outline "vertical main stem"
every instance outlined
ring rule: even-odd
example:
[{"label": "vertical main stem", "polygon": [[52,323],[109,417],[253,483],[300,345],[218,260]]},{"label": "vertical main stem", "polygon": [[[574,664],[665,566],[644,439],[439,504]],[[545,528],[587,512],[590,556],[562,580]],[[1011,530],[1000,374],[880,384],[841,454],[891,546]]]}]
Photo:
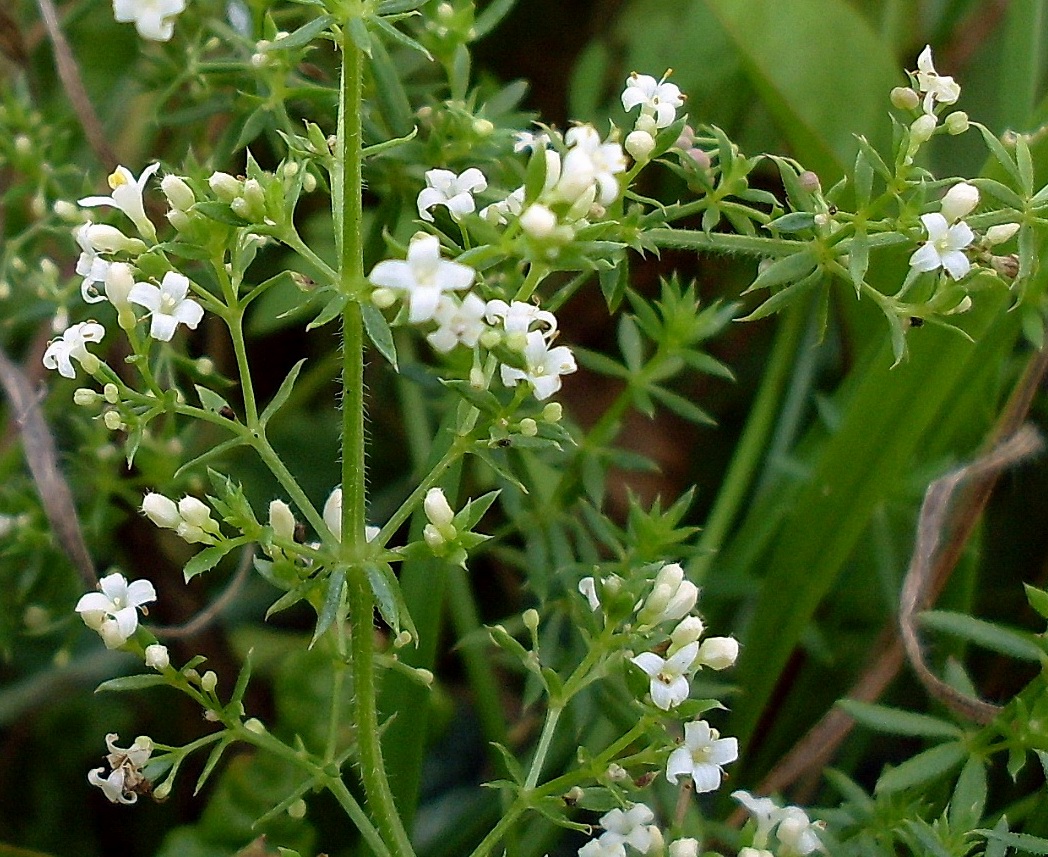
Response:
[{"label": "vertical main stem", "polygon": [[[348,615],[352,629],[351,648],[354,688],[354,709],[360,773],[371,815],[394,857],[412,857],[413,851],[390,789],[382,754],[376,700],[373,623],[374,601],[365,566],[367,546],[364,536],[366,496],[365,461],[364,335],[360,303],[364,286],[362,214],[362,106],[363,56],[348,34],[350,20],[343,28],[341,85],[333,216],[339,253],[339,287],[348,298],[343,316],[342,417],[342,521],[341,560],[347,568]],[[349,16],[361,16],[363,9],[359,1],[350,5]]]}]

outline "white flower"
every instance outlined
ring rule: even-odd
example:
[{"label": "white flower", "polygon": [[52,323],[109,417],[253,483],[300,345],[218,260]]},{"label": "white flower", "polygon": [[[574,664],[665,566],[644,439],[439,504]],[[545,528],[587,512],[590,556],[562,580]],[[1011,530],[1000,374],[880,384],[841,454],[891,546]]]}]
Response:
[{"label": "white flower", "polygon": [[664,77],[660,82],[651,76],[632,73],[626,81],[626,87],[621,96],[623,108],[628,112],[640,104],[641,114],[654,117],[657,128],[664,128],[672,124],[676,117],[676,109],[683,105],[684,99],[678,87],[674,84],[666,82]]},{"label": "white flower", "polygon": [[193,299],[187,297],[190,285],[188,278],[178,272],[166,272],[159,288],[151,283],[140,282],[135,284],[128,295],[128,300],[149,310],[151,314],[150,336],[160,341],[167,342],[171,340],[179,323],[186,324],[190,329],[195,329],[203,317],[204,313],[203,307]]},{"label": "white flower", "polygon": [[963,220],[950,226],[945,217],[939,213],[931,213],[920,216],[928,236],[928,240],[912,254],[908,264],[919,272],[933,271],[941,267],[955,280],[959,280],[969,273],[971,265],[967,257],[962,251],[974,241],[974,233]]},{"label": "white flower", "polygon": [[783,809],[781,819],[776,830],[776,835],[780,843],[784,848],[779,853],[783,855],[806,855],[812,853],[820,847],[820,842],[815,832],[820,826],[818,822],[811,822],[806,813],[798,807],[791,806]]},{"label": "white flower", "polygon": [[625,846],[620,842],[606,842],[601,839],[592,839],[583,846],[578,849],[578,857],[626,857]]},{"label": "white flower", "polygon": [[697,659],[700,664],[715,670],[723,670],[733,665],[737,659],[739,651],[738,641],[732,637],[710,637],[701,644],[698,654]]},{"label": "white flower", "polygon": [[719,787],[723,773],[722,766],[738,759],[738,743],[736,738],[720,738],[719,733],[703,720],[685,723],[685,744],[672,752],[667,762],[666,777],[674,785],[681,775],[691,776],[696,793],[712,792]]},{"label": "white flower", "polygon": [[574,357],[566,346],[550,347],[543,332],[533,331],[527,334],[523,355],[526,366],[524,370],[503,364],[499,369],[504,386],[515,386],[519,380],[526,380],[531,384],[536,399],[542,401],[548,398],[561,388],[561,375],[573,373],[577,368]]},{"label": "white flower", "polygon": [[757,828],[754,834],[753,841],[755,845],[763,846],[774,827],[781,819],[783,811],[772,799],[755,797],[745,790],[738,790],[732,793],[731,797],[738,801],[750,814],[756,823]]},{"label": "white flower", "polygon": [[87,626],[100,634],[107,648],[113,649],[123,645],[137,629],[138,621],[137,609],[157,599],[153,584],[147,580],[137,580],[129,584],[122,574],[114,573],[103,578],[99,583],[100,592],[94,592],[83,595],[75,608]]},{"label": "white flower", "polygon": [[409,303],[409,321],[416,324],[433,318],[441,296],[444,292],[468,289],[475,277],[475,271],[465,264],[441,259],[439,238],[419,232],[410,242],[406,260],[383,260],[372,269],[369,280],[375,285],[405,292]]},{"label": "white flower", "polygon": [[551,141],[548,134],[544,132],[536,133],[525,131],[521,131],[514,134],[514,152],[519,153],[527,150],[534,151],[547,148]]},{"label": "white flower", "polygon": [[656,625],[665,622],[675,622],[687,615],[695,605],[698,595],[698,586],[685,579],[683,568],[678,563],[671,563],[662,567],[657,575],[651,592],[638,614],[638,621],[643,625]]},{"label": "white flower", "polygon": [[432,223],[434,219],[429,210],[437,205],[446,205],[453,219],[458,220],[475,211],[475,203],[472,194],[487,189],[487,180],[478,168],[470,168],[459,175],[444,169],[433,169],[425,173],[427,187],[420,192],[417,199],[419,217]]},{"label": "white flower", "polygon": [[684,646],[667,660],[652,652],[644,652],[630,660],[650,677],[650,692],[653,704],[664,711],[677,706],[687,698],[690,691],[687,674],[695,660],[698,650],[698,643],[694,642]]},{"label": "white flower", "polygon": [[578,584],[578,590],[586,599],[592,612],[600,608],[600,602],[596,590],[595,580],[592,576],[588,576],[581,579]]},{"label": "white flower", "polygon": [[476,345],[481,335],[487,328],[484,322],[485,302],[473,293],[468,293],[460,304],[453,296],[441,295],[432,319],[438,324],[438,329],[428,334],[426,338],[435,349],[442,353],[450,352],[459,342],[471,348]]},{"label": "white flower", "polygon": [[548,340],[557,329],[557,320],[553,313],[542,310],[532,303],[523,301],[514,301],[508,304],[504,301],[495,299],[487,302],[485,314],[488,323],[493,324],[500,319],[507,335],[525,335],[529,333],[533,324],[539,324],[546,328],[542,331]]},{"label": "white flower", "polygon": [[697,840],[693,838],[681,838],[671,842],[668,848],[669,857],[698,857],[698,850],[699,844]]},{"label": "white flower", "polygon": [[603,848],[614,847],[619,844],[628,844],[641,853],[647,853],[651,848],[656,835],[652,833],[654,812],[642,802],[631,806],[625,811],[619,808],[613,809],[600,818],[599,822],[606,832],[599,837]]},{"label": "white flower", "polygon": [[167,647],[161,644],[153,644],[146,647],[144,653],[144,661],[145,665],[158,671],[162,671],[170,665],[170,659]]},{"label": "white flower", "polygon": [[105,330],[101,324],[93,321],[87,321],[73,325],[64,331],[61,338],[53,340],[45,350],[42,361],[45,368],[58,370],[60,375],[67,378],[74,378],[76,373],[71,360],[76,359],[89,373],[97,368],[99,363],[98,358],[87,351],[87,344],[100,342],[104,336]]},{"label": "white flower", "polygon": [[575,201],[595,187],[597,200],[604,206],[608,206],[618,198],[620,188],[615,175],[626,170],[626,160],[621,146],[614,142],[602,143],[599,134],[591,125],[581,125],[569,129],[565,135],[565,141],[571,147],[563,159],[562,170],[556,186],[556,191],[568,201]]},{"label": "white flower", "polygon": [[919,91],[925,94],[923,105],[924,112],[931,114],[936,103],[949,104],[955,103],[958,99],[960,94],[960,85],[956,83],[952,77],[939,75],[934,68],[931,48],[927,45],[918,57],[917,64],[918,70],[916,74]]},{"label": "white flower", "polygon": [[81,249],[81,253],[76,265],[76,273],[84,278],[81,285],[81,294],[86,303],[95,303],[104,299],[93,287],[95,283],[105,281],[111,263],[101,258],[89,238],[89,231],[92,225],[89,221],[75,231],[75,238]]},{"label": "white flower", "polygon": [[137,801],[137,789],[145,780],[141,770],[148,760],[153,750],[153,741],[146,736],[139,736],[130,748],[124,750],[114,745],[119,736],[115,733],[109,733],[105,738],[110,751],[106,758],[111,768],[111,774],[104,780],[101,776],[105,769],[101,767],[91,770],[88,774],[89,783],[101,788],[107,799],[114,803],[129,805]]},{"label": "white flower", "polygon": [[525,197],[525,188],[521,187],[513,191],[501,201],[488,205],[479,212],[480,216],[493,225],[502,225],[506,223],[509,217],[520,215]]},{"label": "white flower", "polygon": [[976,187],[966,182],[959,182],[949,189],[941,201],[941,212],[948,222],[953,223],[961,220],[973,211],[979,203],[980,195]]},{"label": "white flower", "polygon": [[[141,234],[152,239],[156,238],[155,228],[146,216],[144,211],[143,194],[146,182],[159,168],[159,163],[154,163],[145,169],[138,179],[125,167],[120,166],[107,178],[112,191],[111,197],[91,196],[79,200],[79,204],[86,207],[111,206],[118,208],[133,221]],[[132,4],[136,1],[130,0]]]},{"label": "white flower", "polygon": [[173,33],[174,18],[185,9],[185,0],[113,0],[114,17],[117,22],[124,23],[134,22],[139,35],[146,39],[156,41],[168,41]]}]

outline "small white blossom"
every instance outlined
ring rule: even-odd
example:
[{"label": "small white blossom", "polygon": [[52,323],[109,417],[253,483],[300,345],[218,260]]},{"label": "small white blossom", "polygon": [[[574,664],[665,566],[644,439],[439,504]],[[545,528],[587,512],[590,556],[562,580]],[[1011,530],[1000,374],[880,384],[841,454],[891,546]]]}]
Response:
[{"label": "small white blossom", "polygon": [[595,580],[592,576],[588,576],[581,579],[578,584],[578,590],[586,599],[592,612],[600,608],[600,602],[596,590]]},{"label": "small white blossom", "polygon": [[565,346],[550,347],[543,333],[535,330],[527,334],[523,355],[526,368],[522,370],[505,364],[500,367],[500,374],[504,386],[516,386],[518,381],[525,380],[531,384],[536,400],[542,401],[548,398],[561,388],[561,375],[574,373],[577,369],[574,357],[569,349]]},{"label": "small white blossom", "polygon": [[779,855],[809,855],[821,846],[816,832],[821,825],[817,822],[812,822],[804,811],[797,807],[791,806],[783,809],[781,818],[776,829],[776,835],[782,847]]},{"label": "small white blossom", "polygon": [[135,23],[136,29],[140,36],[148,40],[166,42],[173,36],[174,18],[185,9],[185,0],[113,0],[113,8],[115,20],[121,23]]},{"label": "small white blossom", "polygon": [[601,839],[592,839],[578,849],[578,857],[626,857],[625,846],[620,842],[606,842]]},{"label": "small white blossom", "polygon": [[109,733],[106,737],[109,754],[105,757],[112,771],[104,780],[101,775],[106,770],[102,767],[91,770],[88,774],[89,783],[101,788],[107,799],[114,803],[130,805],[137,801],[137,788],[145,782],[141,769],[149,759],[154,747],[152,740],[146,736],[139,736],[131,747],[125,751],[114,744],[118,737],[117,733]]},{"label": "small white blossom", "polygon": [[599,822],[605,831],[599,838],[604,849],[620,844],[627,844],[644,855],[652,848],[658,829],[653,825],[654,813],[649,807],[642,803],[632,804],[626,811],[618,808],[613,809],[600,818]]},{"label": "small white blossom", "polygon": [[79,204],[86,207],[105,206],[116,207],[132,220],[142,235],[152,239],[156,238],[155,228],[146,216],[144,209],[143,194],[146,182],[159,168],[159,163],[154,163],[145,169],[137,179],[126,167],[120,166],[107,178],[113,193],[109,196],[91,196],[79,200]]},{"label": "small white blossom", "polygon": [[[616,175],[626,170],[626,160],[621,146],[614,142],[602,142],[596,129],[588,124],[570,128],[565,135],[565,141],[570,148],[563,158],[553,189],[555,196],[572,203],[580,202],[589,204],[596,200],[606,207],[618,198],[620,190]],[[547,163],[547,184],[552,173]]]},{"label": "small white blossom", "polygon": [[532,303],[524,301],[514,301],[510,303],[498,299],[487,302],[485,316],[489,324],[494,324],[500,320],[507,335],[525,335],[531,332],[533,324],[542,325],[544,334],[548,340],[557,331],[557,320],[553,313],[541,309]]},{"label": "small white blossom", "polygon": [[934,109],[935,103],[952,104],[958,100],[960,93],[960,85],[956,83],[952,77],[939,75],[934,68],[931,47],[926,45],[918,58],[917,63],[918,70],[916,76],[920,92],[925,93],[923,108],[926,113],[930,114]]},{"label": "small white blossom", "polygon": [[372,269],[369,279],[374,285],[404,292],[409,302],[409,321],[415,324],[433,319],[441,294],[450,291],[459,291],[469,288],[475,277],[475,271],[468,266],[457,262],[441,259],[439,238],[419,232],[410,242],[406,260],[383,260]]},{"label": "small white blossom", "polygon": [[920,272],[928,272],[942,268],[955,280],[959,280],[968,274],[971,266],[969,259],[962,251],[974,241],[974,233],[963,220],[950,226],[942,213],[930,213],[920,216],[928,236],[928,240],[910,256],[909,265]]},{"label": "small white blossom", "polygon": [[941,201],[941,212],[948,222],[953,223],[961,220],[973,211],[979,203],[980,195],[976,187],[966,182],[959,182],[951,187],[946,193]]},{"label": "small white blossom", "polygon": [[81,253],[76,265],[76,273],[83,278],[81,286],[81,294],[86,303],[95,303],[104,299],[94,288],[95,283],[104,282],[111,263],[101,258],[98,251],[89,239],[89,231],[92,225],[89,221],[75,231],[75,238],[81,249]]},{"label": "small white blossom", "polygon": [[173,271],[165,274],[159,287],[150,283],[140,282],[135,284],[129,293],[128,300],[149,310],[151,314],[150,336],[159,341],[168,342],[172,339],[178,325],[183,324],[194,330],[203,318],[204,312],[203,307],[188,296],[190,285],[188,278],[181,274]]},{"label": "small white blossom", "polygon": [[519,219],[520,225],[525,234],[534,239],[539,240],[545,239],[554,235],[557,229],[558,221],[556,214],[548,207],[540,203],[534,203],[524,210]]},{"label": "small white blossom", "polygon": [[756,797],[744,790],[738,790],[732,793],[731,797],[738,801],[749,813],[756,823],[756,829],[753,839],[754,844],[762,846],[766,843],[769,835],[782,816],[782,810],[772,799],[765,797]]},{"label": "small white blossom", "polygon": [[87,593],[81,597],[75,608],[87,626],[100,634],[107,648],[119,648],[134,634],[138,624],[138,609],[157,599],[153,584],[147,580],[137,580],[130,583],[120,573],[113,573],[99,580],[100,592]]},{"label": "small white blossom", "polygon": [[720,785],[723,774],[722,766],[738,759],[738,743],[736,738],[720,738],[717,730],[710,727],[705,720],[685,723],[685,744],[672,752],[667,762],[666,777],[674,785],[682,774],[692,778],[695,791],[701,793],[715,791]]},{"label": "small white blossom", "polygon": [[75,378],[76,373],[72,363],[73,359],[77,360],[89,373],[99,366],[99,359],[87,351],[87,344],[100,342],[104,338],[105,330],[101,324],[93,321],[76,323],[64,331],[61,338],[53,340],[45,350],[42,361],[45,368],[58,370],[59,374],[67,378]]},{"label": "small white blossom", "polygon": [[145,666],[161,671],[167,668],[170,664],[170,657],[167,647],[161,644],[153,644],[146,647],[144,653]]},{"label": "small white blossom", "polygon": [[739,651],[738,641],[732,637],[711,637],[701,643],[697,658],[699,664],[714,670],[722,670],[732,666],[737,659]]},{"label": "small white blossom", "polygon": [[677,706],[688,697],[690,690],[687,675],[695,660],[698,650],[698,643],[694,642],[685,646],[666,660],[653,652],[644,652],[630,660],[650,677],[650,692],[653,704],[663,710],[668,710]]},{"label": "small white blossom", "polygon": [[441,295],[432,318],[438,325],[438,329],[428,334],[426,338],[437,352],[448,353],[459,343],[471,347],[475,346],[487,327],[484,320],[486,306],[483,300],[472,293],[468,293],[461,303],[449,295]]},{"label": "small white blossom", "polygon": [[420,192],[417,199],[417,207],[421,218],[432,223],[434,219],[429,210],[438,205],[446,205],[453,219],[459,220],[475,211],[474,193],[484,191],[487,187],[487,180],[478,168],[470,168],[459,175],[444,169],[433,169],[425,173],[427,187]]},{"label": "small white blossom", "polygon": [[684,104],[684,98],[676,84],[666,82],[664,77],[660,82],[650,75],[640,75],[634,72],[626,79],[626,86],[621,96],[623,107],[627,112],[640,105],[642,115],[653,116],[657,128],[661,129],[671,125],[676,118],[676,110]]},{"label": "small white blossom", "polygon": [[517,216],[521,213],[525,196],[525,188],[521,187],[513,191],[502,200],[491,204],[480,210],[479,215],[493,225],[499,226],[505,224],[510,216]]},{"label": "small white blossom", "polygon": [[527,150],[534,151],[547,148],[551,142],[549,135],[544,132],[536,133],[525,131],[520,131],[515,134],[514,152],[519,153]]}]

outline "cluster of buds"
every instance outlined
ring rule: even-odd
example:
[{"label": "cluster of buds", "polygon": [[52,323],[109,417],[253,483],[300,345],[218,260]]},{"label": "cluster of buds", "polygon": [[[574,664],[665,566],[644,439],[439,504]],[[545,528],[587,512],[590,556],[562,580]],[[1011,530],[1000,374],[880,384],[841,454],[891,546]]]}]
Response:
[{"label": "cluster of buds", "polygon": [[945,118],[943,125],[939,127],[939,116],[943,107],[955,104],[960,98],[961,87],[952,77],[938,74],[934,66],[931,48],[927,45],[919,56],[917,62],[917,71],[910,73],[911,87],[896,87],[890,94],[891,103],[897,108],[916,115],[909,127],[909,140],[906,156],[907,161],[911,162],[918,151],[941,127],[947,134],[958,135],[967,131],[970,124],[967,114],[962,111],[952,111]]},{"label": "cluster of buds", "polygon": [[186,496],[176,503],[162,494],[151,492],[146,495],[142,504],[142,512],[158,527],[174,530],[178,536],[188,543],[214,544],[222,537],[219,525],[211,516],[211,510],[206,504],[194,497]]}]

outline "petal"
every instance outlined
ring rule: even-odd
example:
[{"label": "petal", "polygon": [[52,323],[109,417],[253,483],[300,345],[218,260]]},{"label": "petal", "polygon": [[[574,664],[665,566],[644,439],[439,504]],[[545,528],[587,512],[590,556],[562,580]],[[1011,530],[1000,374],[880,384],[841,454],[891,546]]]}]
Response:
[{"label": "petal", "polygon": [[719,767],[713,764],[705,763],[700,763],[695,765],[692,774],[695,793],[703,793],[715,791],[720,785],[722,773]]},{"label": "petal", "polygon": [[138,625],[138,618],[137,609],[133,606],[129,606],[115,612],[113,616],[121,637],[125,640],[129,638],[135,631]]},{"label": "petal", "polygon": [[458,343],[458,339],[454,332],[448,327],[442,327],[437,330],[427,334],[426,339],[437,352],[444,353],[449,353]]},{"label": "petal", "polygon": [[177,328],[178,321],[174,316],[165,314],[158,312],[154,312],[151,317],[150,336],[159,341],[170,342]]},{"label": "petal", "polygon": [[712,740],[712,732],[711,728],[707,722],[703,720],[687,722],[684,727],[685,737],[685,745],[692,750],[708,747]]},{"label": "petal", "polygon": [[112,197],[106,196],[91,196],[78,200],[78,204],[84,207],[110,206],[117,207],[115,200]]},{"label": "petal", "polygon": [[909,265],[916,270],[922,272],[934,271],[942,265],[942,261],[937,250],[933,244],[929,242],[924,244],[912,254],[909,261]]},{"label": "petal", "polygon": [[108,612],[113,606],[111,601],[107,596],[100,592],[92,592],[86,594],[81,597],[74,608],[75,612],[81,613],[88,612]]},{"label": "petal", "polygon": [[468,193],[461,193],[447,200],[447,206],[453,218],[459,220],[475,211],[475,202],[472,196]]},{"label": "petal", "polygon": [[738,743],[736,738],[732,737],[718,739],[712,743],[708,757],[710,761],[718,765],[723,765],[738,760]]},{"label": "petal", "polygon": [[189,289],[190,284],[188,278],[181,274],[176,272],[167,272],[163,278],[160,289],[161,293],[170,297],[176,304],[186,299]]},{"label": "petal", "polygon": [[946,236],[948,229],[948,223],[945,217],[938,212],[921,215],[920,219],[926,230],[930,241],[937,241]]},{"label": "petal", "polygon": [[667,761],[666,776],[671,783],[676,784],[679,776],[690,776],[693,769],[693,761],[690,753],[685,747],[681,747],[674,750],[670,755]]},{"label": "petal", "polygon": [[527,376],[523,371],[515,367],[504,364],[500,366],[500,375],[503,385],[507,387],[515,387],[519,381],[526,380]]},{"label": "petal", "polygon": [[441,290],[462,290],[470,287],[474,280],[476,273],[474,269],[464,264],[452,261],[441,261],[437,267],[436,283]]},{"label": "petal", "polygon": [[699,646],[698,642],[693,642],[683,647],[670,658],[667,662],[667,668],[676,673],[683,673],[693,664],[698,653]]},{"label": "petal", "polygon": [[127,600],[130,605],[137,607],[157,600],[157,595],[154,586],[149,580],[141,579],[132,582],[128,585],[127,592]]},{"label": "petal", "polygon": [[561,389],[562,384],[559,375],[541,375],[530,377],[534,395],[537,401],[544,401],[555,393]]},{"label": "petal", "polygon": [[933,65],[932,52],[930,45],[926,45],[918,57],[917,62],[917,68],[922,72],[935,74],[935,70]]},{"label": "petal", "polygon": [[417,324],[431,319],[441,295],[441,289],[430,286],[414,288],[411,292],[409,300],[409,322]]},{"label": "petal", "polygon": [[400,260],[385,260],[376,264],[368,278],[374,285],[396,289],[407,290],[413,289],[417,284],[412,267],[408,262]]},{"label": "petal", "polygon": [[950,227],[946,235],[946,249],[953,251],[960,250],[969,246],[974,240],[975,236],[973,231],[965,222],[961,221]]},{"label": "petal", "polygon": [[190,329],[196,329],[204,314],[203,306],[191,299],[185,299],[177,306],[172,314],[177,322],[186,324]]},{"label": "petal", "polygon": [[446,194],[432,187],[427,187],[420,192],[417,199],[417,206],[420,218],[429,222],[434,222],[433,216],[429,213],[429,209],[439,204],[443,204],[447,199]]},{"label": "petal", "polygon": [[649,676],[654,677],[662,670],[665,664],[664,659],[652,652],[645,652],[632,658],[631,661]]},{"label": "petal", "polygon": [[959,280],[966,276],[969,272],[971,267],[971,263],[965,254],[958,250],[951,250],[942,254],[942,265],[952,279]]},{"label": "petal", "polygon": [[126,602],[127,596],[127,582],[125,577],[119,573],[113,573],[102,578],[99,582],[99,587],[102,593],[109,598],[111,602],[118,602],[122,603]]},{"label": "petal", "polygon": [[148,283],[135,283],[128,293],[128,301],[141,306],[153,312],[157,312],[160,308],[161,304],[161,291],[159,287]]},{"label": "petal", "polygon": [[484,191],[487,187],[487,180],[483,173],[477,168],[469,168],[459,176],[456,183],[458,188],[462,191],[472,193]]}]

